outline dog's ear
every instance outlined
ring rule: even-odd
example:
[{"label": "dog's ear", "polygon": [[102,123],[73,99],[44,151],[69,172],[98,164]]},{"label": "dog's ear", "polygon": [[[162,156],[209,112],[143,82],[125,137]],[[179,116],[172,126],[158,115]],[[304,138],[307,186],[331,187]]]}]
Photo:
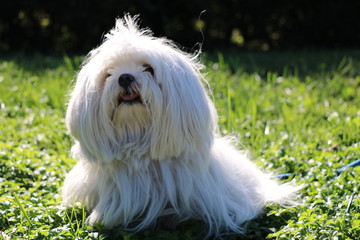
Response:
[{"label": "dog's ear", "polygon": [[100,79],[105,74],[101,72],[94,72],[99,68],[95,68],[89,63],[83,66],[77,77],[76,83],[69,102],[66,117],[66,124],[68,129],[76,140],[75,146],[73,149],[73,153],[76,157],[83,158],[92,161],[102,160],[105,161],[110,161],[113,159],[112,146],[115,139],[112,127],[109,125],[108,114],[104,113],[104,108],[101,108],[101,89]]},{"label": "dog's ear", "polygon": [[160,112],[153,114],[152,132],[151,141],[151,158],[160,160],[168,158],[183,156],[184,157],[188,156],[196,152],[201,152],[212,143],[216,118],[216,111],[204,88],[197,64],[187,56],[179,52],[175,51],[171,54],[167,53],[163,62],[160,76],[158,76],[163,98],[162,108],[157,108]]}]

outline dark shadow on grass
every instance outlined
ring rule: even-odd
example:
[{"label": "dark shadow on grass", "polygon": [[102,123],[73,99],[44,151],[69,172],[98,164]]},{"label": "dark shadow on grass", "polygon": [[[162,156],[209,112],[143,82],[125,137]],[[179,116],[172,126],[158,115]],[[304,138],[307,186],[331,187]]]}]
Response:
[{"label": "dark shadow on grass", "polygon": [[12,53],[2,54],[0,58],[0,63],[4,61],[10,61],[15,62],[18,66],[26,71],[28,71],[36,73],[43,70],[48,69],[56,69],[65,66],[68,70],[76,72],[80,67],[81,63],[85,56],[73,55],[70,56],[66,55],[60,55],[56,54],[52,55],[34,54],[31,55],[19,52],[15,52],[17,53]]},{"label": "dark shadow on grass", "polygon": [[[214,64],[223,65],[234,73],[240,72],[252,73],[256,73],[261,76],[266,76],[269,72],[276,73],[280,76],[291,76],[304,77],[310,74],[320,74],[332,72],[338,72],[354,76],[360,74],[360,49],[308,50],[267,51],[269,52],[230,50],[229,49],[219,52],[208,52],[201,55],[201,60],[209,67],[214,67]],[[13,53],[1,54],[0,61],[13,61],[26,70],[35,71],[40,71],[44,69],[53,69],[64,65],[75,73],[79,70],[82,61],[85,56],[73,55],[68,56],[56,54],[50,55],[35,54],[31,55],[19,52]]]},{"label": "dark shadow on grass", "polygon": [[256,73],[261,76],[266,76],[269,72],[276,73],[280,76],[296,76],[301,78],[311,74],[322,74],[332,72],[339,72],[344,74],[348,74],[352,76],[360,74],[360,49],[348,50],[340,50],[300,50],[278,51],[260,52],[232,51],[226,50],[220,53],[207,53],[203,59],[211,66],[214,63],[218,63],[220,58],[220,64],[225,64],[234,73],[240,72],[252,73]]},{"label": "dark shadow on grass", "polygon": [[[180,224],[174,229],[154,228],[156,229],[147,229],[143,231],[135,233],[125,231],[119,228],[111,229],[105,229],[100,225],[94,227],[94,230],[102,237],[106,240],[124,239],[133,240],[152,240],[165,239],[194,240],[199,240],[203,239],[207,236],[208,226],[203,222],[195,220],[189,220]],[[286,221],[291,218],[291,213],[283,212],[277,216],[271,215],[269,216],[265,213],[271,210],[270,208],[264,210],[264,214],[253,220],[248,222],[245,224],[246,230],[246,234],[238,234],[230,233],[217,238],[215,236],[211,236],[205,239],[242,240],[265,240],[269,234],[280,229],[283,226],[287,224]]]}]

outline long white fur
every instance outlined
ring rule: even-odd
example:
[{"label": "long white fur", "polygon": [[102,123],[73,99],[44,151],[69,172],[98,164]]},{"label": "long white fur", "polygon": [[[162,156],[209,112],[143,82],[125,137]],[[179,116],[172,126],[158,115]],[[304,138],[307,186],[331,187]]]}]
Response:
[{"label": "long white fur", "polygon": [[[217,136],[216,111],[204,87],[205,81],[200,73],[201,65],[196,61],[196,57],[184,53],[168,40],[153,37],[149,30],[139,30],[136,19],[125,15],[124,19],[117,19],[115,28],[106,35],[103,43],[89,53],[77,77],[76,85],[71,95],[66,116],[66,125],[76,140],[71,152],[79,161],[67,176],[63,188],[63,202],[69,205],[79,201],[85,204],[91,213],[87,220],[89,224],[100,222],[109,228],[118,226],[128,230],[138,231],[153,225],[162,217],[168,217],[174,225],[190,218],[203,220],[209,227],[209,234],[217,235],[229,232],[244,233],[243,223],[258,216],[265,204],[272,203],[286,204],[295,190],[291,186],[278,184],[268,175],[262,172],[243,154],[232,146],[231,141]],[[118,77],[125,73],[133,75],[136,81],[132,87],[141,96],[142,104],[118,104],[118,96],[124,89],[118,85]],[[154,70],[154,76],[143,69],[143,64],[150,64]]]}]

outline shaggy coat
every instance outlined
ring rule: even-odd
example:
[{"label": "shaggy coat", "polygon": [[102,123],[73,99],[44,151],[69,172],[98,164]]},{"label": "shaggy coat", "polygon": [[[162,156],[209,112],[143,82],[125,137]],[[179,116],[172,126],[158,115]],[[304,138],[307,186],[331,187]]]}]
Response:
[{"label": "shaggy coat", "polygon": [[63,202],[69,205],[79,201],[86,205],[91,213],[87,220],[89,224],[100,222],[108,228],[119,227],[127,230],[138,231],[153,225],[162,217],[167,217],[169,225],[174,225],[188,219],[200,219],[209,225],[209,234],[218,234],[231,232],[244,233],[243,223],[257,216],[265,205],[269,203],[286,204],[294,190],[291,186],[279,184],[257,168],[243,153],[235,149],[230,140],[217,136],[217,113],[205,89],[206,83],[200,72],[202,65],[196,61],[197,56],[188,55],[178,49],[171,41],[153,37],[151,31],[138,28],[136,19],[127,16],[116,21],[116,26],[106,35],[103,43],[89,53],[77,77],[76,84],[72,93],[66,116],[66,124],[75,140],[72,152],[78,163],[67,176],[63,188]]}]

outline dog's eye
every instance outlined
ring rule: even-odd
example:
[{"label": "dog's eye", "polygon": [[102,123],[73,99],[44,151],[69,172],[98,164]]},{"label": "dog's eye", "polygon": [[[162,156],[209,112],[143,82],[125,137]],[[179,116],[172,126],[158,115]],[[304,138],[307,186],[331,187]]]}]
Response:
[{"label": "dog's eye", "polygon": [[112,76],[109,72],[107,72],[105,78],[106,79]]},{"label": "dog's eye", "polygon": [[153,77],[154,75],[154,70],[151,65],[147,64],[144,64],[142,65],[144,68],[143,72],[149,72]]}]

